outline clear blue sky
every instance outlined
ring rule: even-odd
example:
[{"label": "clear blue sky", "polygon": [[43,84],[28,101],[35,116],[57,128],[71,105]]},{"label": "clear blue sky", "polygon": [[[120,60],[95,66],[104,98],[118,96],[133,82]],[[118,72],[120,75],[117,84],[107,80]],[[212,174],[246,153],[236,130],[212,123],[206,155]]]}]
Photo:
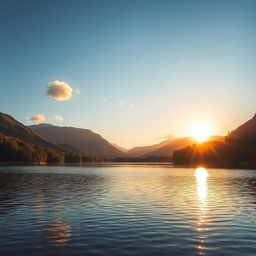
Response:
[{"label": "clear blue sky", "polygon": [[[0,0],[0,111],[8,113],[25,124],[32,124],[25,118],[37,114],[43,114],[49,123],[87,128],[99,133],[110,141],[125,147],[157,143],[167,134],[182,136],[187,135],[187,126],[196,120],[203,120],[210,124],[214,133],[224,134],[249,118],[256,112],[256,14],[256,1],[251,0],[187,0],[171,1],[153,0],[118,0],[114,1],[106,0],[57,1],[53,0]],[[54,80],[64,81],[74,89],[79,88],[81,93],[66,101],[56,101],[46,95],[48,83]],[[54,115],[62,115],[64,121],[54,121]]]}]

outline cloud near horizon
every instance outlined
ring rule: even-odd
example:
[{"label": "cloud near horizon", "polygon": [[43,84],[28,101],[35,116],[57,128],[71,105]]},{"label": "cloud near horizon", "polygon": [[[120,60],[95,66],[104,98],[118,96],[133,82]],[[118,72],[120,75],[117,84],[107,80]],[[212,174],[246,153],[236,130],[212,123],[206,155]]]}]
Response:
[{"label": "cloud near horizon", "polygon": [[59,121],[63,121],[65,119],[63,117],[59,115],[56,115],[54,116],[55,120]]},{"label": "cloud near horizon", "polygon": [[135,107],[135,103],[133,102],[131,102],[121,101],[120,104],[122,108],[127,107],[134,108]]},{"label": "cloud near horizon", "polygon": [[80,95],[80,89],[78,88],[75,89],[75,94],[78,95]]},{"label": "cloud near horizon", "polygon": [[70,85],[62,81],[54,80],[56,81],[49,82],[49,85],[47,91],[47,95],[52,98],[56,100],[57,101],[64,101],[69,100],[72,96],[73,89],[72,89]]},{"label": "cloud near horizon", "polygon": [[46,119],[44,115],[40,114],[37,114],[30,117],[27,117],[27,121],[28,120],[36,122],[44,122]]}]

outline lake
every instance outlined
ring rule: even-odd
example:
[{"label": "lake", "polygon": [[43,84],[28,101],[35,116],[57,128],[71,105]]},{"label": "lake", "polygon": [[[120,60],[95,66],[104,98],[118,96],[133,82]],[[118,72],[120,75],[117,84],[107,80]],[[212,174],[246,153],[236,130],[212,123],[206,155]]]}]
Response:
[{"label": "lake", "polygon": [[6,256],[25,255],[72,255],[94,256],[98,255],[119,256],[131,255],[164,256],[177,255],[252,256],[256,256],[256,170],[215,169],[195,168],[175,168],[170,165],[122,164],[101,164],[103,165],[54,167],[48,166],[10,167],[0,167],[0,255]]}]

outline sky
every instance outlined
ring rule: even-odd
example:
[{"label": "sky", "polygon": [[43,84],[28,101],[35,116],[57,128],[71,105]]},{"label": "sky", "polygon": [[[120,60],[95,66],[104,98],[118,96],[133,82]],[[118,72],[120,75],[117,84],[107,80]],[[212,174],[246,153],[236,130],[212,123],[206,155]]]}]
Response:
[{"label": "sky", "polygon": [[173,0],[75,0],[71,1],[59,0],[0,0],[0,111],[7,113],[26,125],[42,122],[63,126],[73,126],[89,129],[100,134],[109,141],[127,148],[158,143],[168,135],[187,136],[191,125],[201,122],[211,127],[212,133],[223,135],[252,117],[256,111],[256,74],[255,70],[256,64],[256,0],[181,0],[177,1]]}]

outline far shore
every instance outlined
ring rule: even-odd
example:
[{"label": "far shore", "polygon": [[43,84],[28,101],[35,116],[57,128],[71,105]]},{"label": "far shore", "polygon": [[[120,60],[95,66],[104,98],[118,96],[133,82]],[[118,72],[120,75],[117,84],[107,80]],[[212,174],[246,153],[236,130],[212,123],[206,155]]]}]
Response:
[{"label": "far shore", "polygon": [[104,162],[99,162],[77,163],[38,163],[16,162],[0,162],[0,167],[9,166],[36,166],[34,167],[44,166],[48,167],[53,166],[63,167],[68,166],[80,167],[87,166],[109,166],[128,165],[126,166],[133,165],[140,166],[151,165],[149,166],[155,165],[168,166],[174,168],[193,168],[193,169],[201,167],[205,168],[214,169],[246,169],[251,170],[255,169],[256,171],[256,163],[242,163],[238,165],[224,164],[206,164],[202,163],[192,164],[175,164],[172,162],[154,162],[156,161],[151,162],[147,161],[143,162],[143,161],[138,162],[126,161],[123,162],[119,161],[106,161]]}]

